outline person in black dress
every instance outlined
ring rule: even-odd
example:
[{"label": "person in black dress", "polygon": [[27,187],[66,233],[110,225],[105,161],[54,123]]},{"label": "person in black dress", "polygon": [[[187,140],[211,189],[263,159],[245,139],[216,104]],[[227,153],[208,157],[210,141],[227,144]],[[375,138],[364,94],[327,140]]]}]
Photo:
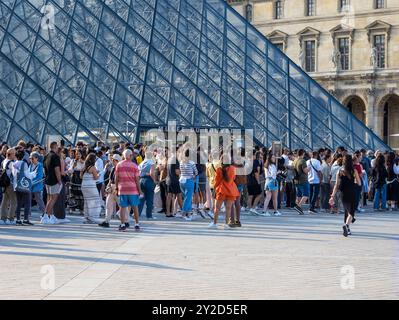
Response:
[{"label": "person in black dress", "polygon": [[391,207],[390,209],[393,210],[398,207],[399,197],[399,181],[398,176],[399,178],[398,171],[399,161],[396,157],[395,152],[389,152],[386,158],[387,170],[388,174],[387,183],[387,194],[388,208]]},{"label": "person in black dress", "polygon": [[337,172],[337,177],[333,192],[330,198],[330,205],[333,205],[334,201],[334,197],[338,190],[341,191],[342,197],[342,201],[345,212],[344,219],[343,231],[343,235],[346,237],[351,234],[350,228],[350,224],[355,222],[355,210],[356,196],[355,189],[356,183],[359,187],[361,184],[361,180],[358,172],[354,169],[352,157],[351,155],[345,155],[343,162],[343,168]]}]

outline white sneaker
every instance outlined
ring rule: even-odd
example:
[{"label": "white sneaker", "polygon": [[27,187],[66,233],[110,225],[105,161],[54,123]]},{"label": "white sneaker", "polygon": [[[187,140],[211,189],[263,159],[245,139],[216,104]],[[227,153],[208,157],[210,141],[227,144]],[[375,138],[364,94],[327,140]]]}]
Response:
[{"label": "white sneaker", "polygon": [[212,229],[216,229],[217,228],[217,224],[216,224],[213,222],[211,222],[208,226],[208,228]]},{"label": "white sneaker", "polygon": [[259,212],[256,210],[251,208],[250,210],[249,208],[249,211],[250,213],[255,215],[259,215]]},{"label": "white sneaker", "polygon": [[272,216],[271,215],[267,210],[266,212],[262,212],[260,215],[268,217]]},{"label": "white sneaker", "polygon": [[275,211],[277,212],[274,212],[274,216],[281,216],[282,215],[279,211]]},{"label": "white sneaker", "polygon": [[192,221],[192,216],[186,216],[183,218],[187,221]]},{"label": "white sneaker", "polygon": [[15,225],[15,221],[13,220],[8,219],[6,222],[7,225]]},{"label": "white sneaker", "polygon": [[175,216],[177,218],[182,218],[183,217],[181,213],[179,212],[177,212]]},{"label": "white sneaker", "polygon": [[6,221],[0,219],[0,225],[6,225]]},{"label": "white sneaker", "polygon": [[53,215],[51,215],[51,217],[49,219],[49,224],[59,224],[59,222],[57,218]]},{"label": "white sneaker", "polygon": [[214,216],[212,212],[211,211],[207,211],[206,213],[211,220],[215,219],[214,218]]},{"label": "white sneaker", "polygon": [[362,208],[358,208],[358,211],[364,213],[365,211],[366,210]]},{"label": "white sneaker", "polygon": [[51,223],[48,221],[50,221],[48,215],[46,214],[44,214],[40,221],[41,224],[47,224]]}]

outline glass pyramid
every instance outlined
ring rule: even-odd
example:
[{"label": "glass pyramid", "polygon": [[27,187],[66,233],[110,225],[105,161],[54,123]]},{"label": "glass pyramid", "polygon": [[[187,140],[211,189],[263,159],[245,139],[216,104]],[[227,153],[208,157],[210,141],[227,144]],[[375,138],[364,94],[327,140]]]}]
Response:
[{"label": "glass pyramid", "polygon": [[323,146],[334,148],[341,144],[351,150],[363,147],[371,149],[388,148],[379,137],[359,121],[327,92],[222,0],[0,0],[0,139],[13,143],[21,139],[44,143],[49,137],[60,136],[69,143],[75,143],[79,140],[138,141],[141,132],[153,127],[166,126],[169,120],[175,120],[180,127],[253,129],[256,142],[265,145],[271,145],[272,141],[281,141],[287,147],[312,149]]}]

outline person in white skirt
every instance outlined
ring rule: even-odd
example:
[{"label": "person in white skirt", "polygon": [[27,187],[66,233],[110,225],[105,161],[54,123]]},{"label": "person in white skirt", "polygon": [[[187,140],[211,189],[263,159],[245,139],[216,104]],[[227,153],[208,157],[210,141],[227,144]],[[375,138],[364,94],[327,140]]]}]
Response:
[{"label": "person in white skirt", "polygon": [[84,200],[84,217],[85,219],[83,223],[90,224],[95,224],[97,223],[95,219],[99,218],[101,211],[101,201],[96,184],[96,180],[98,180],[99,176],[95,167],[96,157],[95,153],[91,153],[86,157],[84,169],[81,171],[80,176],[82,180],[82,184],[81,187]]}]

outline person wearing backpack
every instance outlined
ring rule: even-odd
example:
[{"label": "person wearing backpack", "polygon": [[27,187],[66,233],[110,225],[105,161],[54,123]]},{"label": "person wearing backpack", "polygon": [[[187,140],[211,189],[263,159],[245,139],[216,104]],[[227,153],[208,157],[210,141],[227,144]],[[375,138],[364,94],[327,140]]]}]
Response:
[{"label": "person wearing backpack", "polygon": [[[24,159],[26,153],[22,150],[18,150],[16,154],[17,161],[14,162],[12,168],[11,167],[13,178],[13,187],[16,193],[17,202],[16,213],[16,226],[29,225],[34,225],[29,220],[31,212],[31,196],[32,180],[36,177],[36,172],[30,172],[28,163]],[[25,220],[21,221],[21,210],[24,206],[24,219]]]},{"label": "person wearing backpack", "polygon": [[2,163],[2,169],[1,180],[4,181],[3,189],[3,197],[0,208],[1,219],[0,220],[0,225],[9,225],[14,224],[15,214],[17,203],[16,194],[13,188],[12,181],[12,173],[11,169],[15,160],[15,154],[16,152],[14,148],[7,149],[6,158]]}]

